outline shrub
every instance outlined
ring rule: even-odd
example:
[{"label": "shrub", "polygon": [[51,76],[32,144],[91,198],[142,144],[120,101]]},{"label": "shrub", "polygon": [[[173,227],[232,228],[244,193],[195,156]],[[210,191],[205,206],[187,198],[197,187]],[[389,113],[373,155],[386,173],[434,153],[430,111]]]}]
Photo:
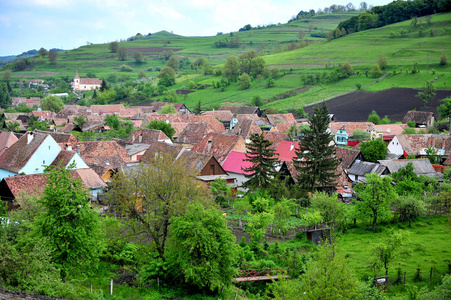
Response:
[{"label": "shrub", "polygon": [[442,53],[440,57],[440,64],[441,66],[445,66],[447,63],[447,58],[445,54],[446,53]]},{"label": "shrub", "polygon": [[381,76],[382,74],[381,67],[380,69],[379,65],[374,65],[370,73],[372,77],[376,78]]},{"label": "shrub", "polygon": [[358,90],[360,90],[362,86],[361,83],[356,83],[355,85]]},{"label": "shrub", "polygon": [[123,72],[132,72],[133,70],[133,68],[127,65],[124,64],[120,66],[120,71]]}]

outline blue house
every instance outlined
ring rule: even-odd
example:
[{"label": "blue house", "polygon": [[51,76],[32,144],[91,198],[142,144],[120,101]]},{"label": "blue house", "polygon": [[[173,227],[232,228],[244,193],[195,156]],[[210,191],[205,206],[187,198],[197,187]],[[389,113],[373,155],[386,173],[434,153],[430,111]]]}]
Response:
[{"label": "blue house", "polygon": [[344,127],[341,127],[337,132],[334,137],[335,143],[338,145],[343,145],[347,146],[348,144],[348,139],[349,137]]}]

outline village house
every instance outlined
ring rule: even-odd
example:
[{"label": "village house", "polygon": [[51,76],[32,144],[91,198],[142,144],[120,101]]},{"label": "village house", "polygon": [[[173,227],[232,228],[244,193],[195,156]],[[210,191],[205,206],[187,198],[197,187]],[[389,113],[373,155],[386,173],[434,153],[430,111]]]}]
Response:
[{"label": "village house", "polygon": [[402,123],[413,122],[415,123],[415,127],[433,127],[433,125],[436,119],[434,114],[433,112],[425,111],[408,111],[406,115],[404,117],[402,121]]},{"label": "village house", "polygon": [[87,91],[91,90],[100,89],[103,81],[97,78],[80,78],[78,74],[78,70],[76,70],[74,80],[71,84],[73,88],[74,91]]},{"label": "village house", "polygon": [[228,156],[230,152],[235,151],[244,153],[246,150],[246,145],[244,139],[240,136],[221,133],[212,132],[207,134],[203,139],[193,146],[191,150],[197,152],[212,155],[216,158],[218,162],[222,164]]},{"label": "village house", "polygon": [[398,170],[405,167],[411,162],[413,166],[413,172],[418,176],[426,176],[431,177],[435,179],[440,182],[443,181],[443,174],[439,172],[436,172],[434,168],[428,159],[403,159],[399,160],[379,160],[379,163],[387,168],[389,174],[400,171]]},{"label": "village house", "polygon": [[240,119],[230,132],[230,134],[232,134],[240,136],[244,139],[246,143],[250,143],[250,138],[252,134],[260,134],[262,131],[260,127],[258,126],[254,120],[246,119]]},{"label": "village house", "polygon": [[441,159],[446,159],[451,153],[451,136],[442,134],[415,134],[411,135],[396,135],[388,145],[388,151],[399,156],[403,156],[424,157],[428,156],[427,150],[430,149],[433,153],[431,154],[437,155],[441,157]]}]

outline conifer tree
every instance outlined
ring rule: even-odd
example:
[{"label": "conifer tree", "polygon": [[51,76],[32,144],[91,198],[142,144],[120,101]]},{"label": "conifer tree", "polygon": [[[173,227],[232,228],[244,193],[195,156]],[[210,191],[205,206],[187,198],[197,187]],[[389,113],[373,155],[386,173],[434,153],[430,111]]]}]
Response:
[{"label": "conifer tree", "polygon": [[264,138],[263,132],[260,134],[254,134],[250,136],[251,142],[247,146],[246,157],[245,161],[249,161],[253,164],[248,168],[242,169],[246,172],[251,173],[244,176],[249,180],[242,184],[244,188],[248,188],[250,190],[255,190],[259,188],[268,188],[276,177],[277,173],[274,168],[277,161],[277,155],[274,149],[271,148],[272,142]]},{"label": "conifer tree", "polygon": [[309,192],[313,192],[321,188],[333,186],[337,176],[335,172],[340,162],[335,157],[335,149],[333,145],[330,145],[333,138],[328,128],[330,121],[327,106],[323,103],[314,107],[314,112],[309,118],[309,127],[302,129],[303,136],[300,141],[298,150],[296,150],[296,156],[294,159],[294,165],[299,174],[297,178],[299,183],[302,188]]}]

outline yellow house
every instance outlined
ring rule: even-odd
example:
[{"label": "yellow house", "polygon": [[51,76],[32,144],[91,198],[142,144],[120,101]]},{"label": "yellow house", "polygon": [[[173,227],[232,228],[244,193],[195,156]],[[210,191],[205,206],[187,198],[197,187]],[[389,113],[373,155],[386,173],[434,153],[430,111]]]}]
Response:
[{"label": "yellow house", "polygon": [[74,92],[75,91],[87,91],[91,90],[98,89],[101,87],[102,82],[103,81],[97,78],[80,78],[78,74],[78,70],[76,70],[74,80],[72,84]]}]

